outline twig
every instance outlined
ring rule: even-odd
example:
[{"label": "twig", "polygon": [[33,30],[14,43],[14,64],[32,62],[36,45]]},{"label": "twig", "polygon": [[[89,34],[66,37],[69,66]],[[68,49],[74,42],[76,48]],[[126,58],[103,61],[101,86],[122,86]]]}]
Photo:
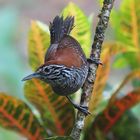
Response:
[{"label": "twig", "polygon": [[[100,59],[101,49],[104,38],[105,31],[108,25],[110,15],[113,4],[115,0],[104,0],[103,5],[101,12],[99,16],[99,21],[97,25],[94,38],[94,43],[93,41],[92,48],[90,58],[90,59],[95,61],[95,60],[99,61]],[[88,106],[89,105],[89,101],[91,96],[95,81],[97,68],[98,68],[98,65],[94,63],[91,63],[90,66],[88,75],[87,80],[86,80],[84,85],[83,86],[83,90],[81,98],[80,105],[84,106]],[[72,131],[70,135],[74,140],[78,140],[80,139],[80,135],[82,130],[84,126],[85,115],[83,113],[79,112],[78,111],[76,121]]]}]

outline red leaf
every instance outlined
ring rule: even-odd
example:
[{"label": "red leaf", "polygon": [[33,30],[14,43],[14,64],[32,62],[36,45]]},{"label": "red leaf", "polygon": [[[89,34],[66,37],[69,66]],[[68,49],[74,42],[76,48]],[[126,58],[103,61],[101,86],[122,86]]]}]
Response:
[{"label": "red leaf", "polygon": [[[138,89],[136,90],[131,92],[127,94],[127,95],[120,99],[116,99],[112,105],[111,106],[107,106],[107,108],[101,113],[97,116],[91,127],[89,131],[87,132],[86,137],[88,140],[92,140],[96,139],[95,129],[96,131],[97,129],[101,131],[102,133],[107,134],[109,131],[115,124],[120,118],[124,113],[125,111],[129,109],[135,105],[140,102],[140,89]],[[94,129],[94,133],[93,131]]]},{"label": "red leaf", "polygon": [[8,129],[13,130],[17,132],[18,132],[26,137],[31,140],[38,140],[43,138],[46,137],[46,133],[45,131],[36,118],[28,106],[22,101],[13,97],[6,95],[2,93],[0,93],[0,125],[5,128]]}]

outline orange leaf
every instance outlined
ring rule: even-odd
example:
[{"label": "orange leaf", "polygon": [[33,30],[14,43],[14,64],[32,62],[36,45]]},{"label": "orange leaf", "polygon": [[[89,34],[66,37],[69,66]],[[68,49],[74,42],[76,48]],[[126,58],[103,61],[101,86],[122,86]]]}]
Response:
[{"label": "orange leaf", "polygon": [[44,25],[43,23],[35,21],[32,21],[31,28],[29,34],[28,46],[29,58],[29,63],[32,69],[35,70],[42,64],[44,63],[44,61],[45,53],[48,47],[49,47],[50,39],[49,33],[47,31],[47,25]]},{"label": "orange leaf", "polygon": [[11,96],[5,95],[4,93],[0,93],[0,125],[5,128],[8,129],[13,130],[17,132],[18,132],[26,137],[30,140],[38,140],[44,137],[46,137],[46,133],[45,131],[36,118],[28,106],[22,101]]},{"label": "orange leaf", "polygon": [[[97,112],[96,111],[99,105],[102,100],[102,94],[104,89],[107,82],[108,76],[109,76],[110,68],[110,60],[112,56],[120,52],[125,52],[127,51],[124,46],[118,43],[110,42],[104,44],[103,49],[101,55],[101,60],[104,65],[103,67],[101,66],[98,67],[96,79],[95,84],[95,86],[93,90],[93,94],[92,94],[90,102],[89,107],[90,112],[96,116]],[[93,117],[88,117],[86,121],[87,126],[91,121],[92,119],[93,121]]]},{"label": "orange leaf", "polygon": [[53,132],[60,135],[68,134],[72,128],[73,127],[75,114],[74,110],[72,106],[65,97],[56,95],[52,90],[50,86],[47,84],[39,80],[34,79],[25,83],[25,95],[28,100],[36,106],[40,112],[45,125],[47,125],[47,128],[51,129],[52,131]]}]

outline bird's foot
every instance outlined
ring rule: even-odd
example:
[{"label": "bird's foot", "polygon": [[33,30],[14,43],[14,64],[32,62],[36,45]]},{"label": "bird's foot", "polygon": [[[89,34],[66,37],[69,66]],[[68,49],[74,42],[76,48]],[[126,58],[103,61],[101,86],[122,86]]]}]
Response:
[{"label": "bird's foot", "polygon": [[93,59],[89,58],[86,60],[90,63],[94,63],[98,65],[103,65],[103,63],[99,60],[101,59]]},{"label": "bird's foot", "polygon": [[73,106],[81,112],[85,114],[86,117],[88,115],[91,114],[88,110],[88,108],[89,107],[85,106],[74,104],[75,105]]},{"label": "bird's foot", "polygon": [[85,114],[86,117],[88,115],[91,114],[88,110],[88,107],[86,106],[79,105],[74,103],[69,96],[66,96],[67,98],[74,107],[80,111]]}]

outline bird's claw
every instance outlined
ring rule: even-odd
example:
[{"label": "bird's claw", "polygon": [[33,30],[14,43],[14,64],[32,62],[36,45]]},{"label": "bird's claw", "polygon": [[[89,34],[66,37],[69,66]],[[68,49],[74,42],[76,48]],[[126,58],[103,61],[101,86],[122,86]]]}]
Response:
[{"label": "bird's claw", "polygon": [[86,106],[79,105],[74,103],[69,96],[66,96],[67,98],[73,106],[81,112],[85,114],[85,116],[86,116],[90,114],[92,114],[88,111],[88,107]]},{"label": "bird's claw", "polygon": [[90,63],[94,63],[98,65],[103,65],[103,63],[98,59],[93,59],[89,58],[86,60]]},{"label": "bird's claw", "polygon": [[88,107],[86,106],[79,105],[81,106],[76,105],[75,108],[76,108],[81,112],[85,114],[85,116],[90,115],[88,114],[92,114],[88,111]]}]

